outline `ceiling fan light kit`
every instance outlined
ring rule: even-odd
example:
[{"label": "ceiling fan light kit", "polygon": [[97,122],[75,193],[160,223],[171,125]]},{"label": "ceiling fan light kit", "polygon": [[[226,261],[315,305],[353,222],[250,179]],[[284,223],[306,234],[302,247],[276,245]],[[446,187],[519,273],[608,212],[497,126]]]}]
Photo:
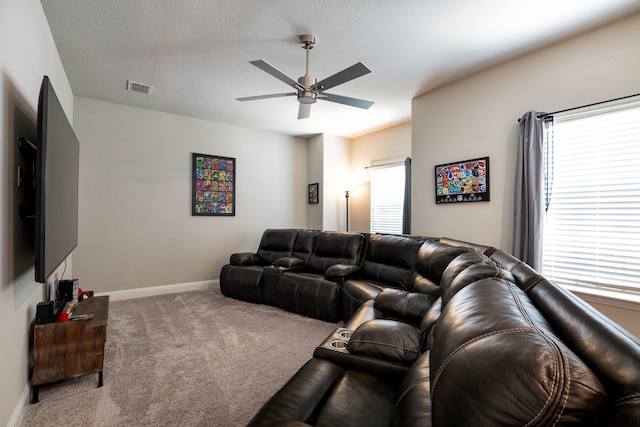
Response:
[{"label": "ceiling fan light kit", "polygon": [[250,63],[295,89],[296,92],[284,93],[235,98],[240,101],[248,101],[271,98],[296,95],[299,105],[298,119],[308,118],[310,114],[310,107],[319,99],[364,109],[370,108],[374,103],[370,101],[326,93],[324,91],[362,76],[371,72],[365,65],[359,62],[319,82],[309,74],[309,50],[315,48],[315,36],[308,34],[299,36],[300,45],[306,52],[306,71],[304,76],[298,78],[297,81],[292,79],[265,61],[261,60],[250,61]]}]

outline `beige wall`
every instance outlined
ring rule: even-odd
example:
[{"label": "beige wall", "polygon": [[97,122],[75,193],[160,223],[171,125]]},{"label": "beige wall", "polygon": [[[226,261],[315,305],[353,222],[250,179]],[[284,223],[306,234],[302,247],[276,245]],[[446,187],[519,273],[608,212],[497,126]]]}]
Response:
[{"label": "beige wall", "polygon": [[319,189],[319,204],[307,204],[307,223],[306,227],[310,229],[323,229],[323,203],[325,190],[323,180],[324,175],[323,171],[324,165],[323,157],[324,143],[324,135],[318,135],[308,138],[307,163],[307,184],[318,183]]},{"label": "beige wall", "polygon": [[[414,163],[413,183],[422,182],[424,186],[413,185],[413,230],[414,234],[441,235],[488,244],[511,250],[512,242],[515,158],[517,149],[517,119],[527,110],[554,111],[636,93],[640,90],[640,59],[637,43],[640,38],[640,14],[628,19],[495,67],[428,93],[415,99],[412,106],[413,122],[412,150]],[[433,165],[483,156],[490,156],[491,201],[469,204],[435,205]]]},{"label": "beige wall", "polygon": [[[231,253],[256,250],[262,233],[266,228],[305,227],[307,222],[306,214],[307,146],[305,139],[259,131],[77,97],[75,107],[75,131],[81,143],[80,164],[79,245],[74,253],[75,273],[83,288],[102,292],[212,280],[218,278],[221,267],[226,264]],[[231,217],[191,217],[191,156],[193,152],[237,158],[236,216]]]},{"label": "beige wall", "polygon": [[26,137],[35,142],[36,138],[36,120],[38,97],[43,75],[48,75],[67,114],[71,120],[73,107],[73,96],[39,1],[35,0],[1,0],[0,5],[0,137],[2,149],[0,153],[0,196],[3,208],[0,212],[0,236],[1,248],[0,275],[2,279],[0,289],[0,335],[3,339],[0,364],[0,425],[13,425],[19,421],[28,402],[29,342],[30,325],[34,318],[36,305],[46,297],[45,287],[34,282],[34,250],[32,226],[25,222],[18,215],[19,196],[16,175],[19,154],[16,148],[17,138]]},{"label": "beige wall", "polygon": [[[366,135],[352,140],[351,160],[351,167],[350,230],[364,232],[370,232],[370,179],[369,174],[365,168],[376,162],[403,159],[411,156],[411,123],[407,122]],[[412,184],[421,186],[420,182]]]},{"label": "beige wall", "polygon": [[[640,38],[640,14],[614,24],[495,67],[428,93],[415,99],[412,106],[413,118],[412,122],[413,186],[412,196],[413,234],[446,236],[499,247],[512,251],[515,158],[517,150],[517,119],[529,109],[550,112],[637,93],[640,91],[640,56],[637,51]],[[491,201],[469,204],[435,205],[433,165],[441,163],[478,157],[490,155]],[[640,320],[640,308],[614,302],[606,308],[625,327],[636,330]],[[425,186],[414,185],[419,182]]]}]

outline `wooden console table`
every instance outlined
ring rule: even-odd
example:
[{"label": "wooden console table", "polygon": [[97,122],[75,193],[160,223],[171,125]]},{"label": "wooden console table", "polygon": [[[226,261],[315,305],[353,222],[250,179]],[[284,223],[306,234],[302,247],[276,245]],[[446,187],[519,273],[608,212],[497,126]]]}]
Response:
[{"label": "wooden console table", "polygon": [[108,295],[83,299],[73,313],[74,315],[93,314],[93,318],[42,324],[35,324],[33,334],[33,358],[31,382],[32,388],[32,403],[38,403],[38,387],[44,384],[94,373],[98,373],[98,387],[103,386],[103,368],[109,300]]}]

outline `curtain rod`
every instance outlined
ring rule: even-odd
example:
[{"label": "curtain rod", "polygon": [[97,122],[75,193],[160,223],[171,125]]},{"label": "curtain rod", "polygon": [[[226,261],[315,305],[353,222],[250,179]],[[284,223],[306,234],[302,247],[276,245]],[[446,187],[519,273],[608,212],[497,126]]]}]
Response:
[{"label": "curtain rod", "polygon": [[618,101],[626,99],[640,96],[640,93],[636,94],[621,97],[603,101],[593,103],[571,108],[561,110],[550,113],[541,114],[536,116],[537,119],[542,119],[547,118],[556,114],[562,113],[575,110],[594,106],[607,103],[612,102]]},{"label": "curtain rod", "polygon": [[390,165],[399,164],[403,164],[406,162],[406,158],[405,160],[402,160],[384,163],[378,164],[376,165],[366,166],[365,169],[381,167]]}]

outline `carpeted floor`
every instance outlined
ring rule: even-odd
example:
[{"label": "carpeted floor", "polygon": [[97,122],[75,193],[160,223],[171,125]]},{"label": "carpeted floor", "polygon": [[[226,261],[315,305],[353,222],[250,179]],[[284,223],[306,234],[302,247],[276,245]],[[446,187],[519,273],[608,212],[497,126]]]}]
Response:
[{"label": "carpeted floor", "polygon": [[104,386],[98,389],[96,374],[41,387],[40,402],[29,406],[22,426],[192,426],[244,426],[268,398],[284,384],[312,355],[314,349],[337,325],[296,315],[269,306],[252,304],[224,297],[218,290],[191,292],[111,302],[105,352]]}]

